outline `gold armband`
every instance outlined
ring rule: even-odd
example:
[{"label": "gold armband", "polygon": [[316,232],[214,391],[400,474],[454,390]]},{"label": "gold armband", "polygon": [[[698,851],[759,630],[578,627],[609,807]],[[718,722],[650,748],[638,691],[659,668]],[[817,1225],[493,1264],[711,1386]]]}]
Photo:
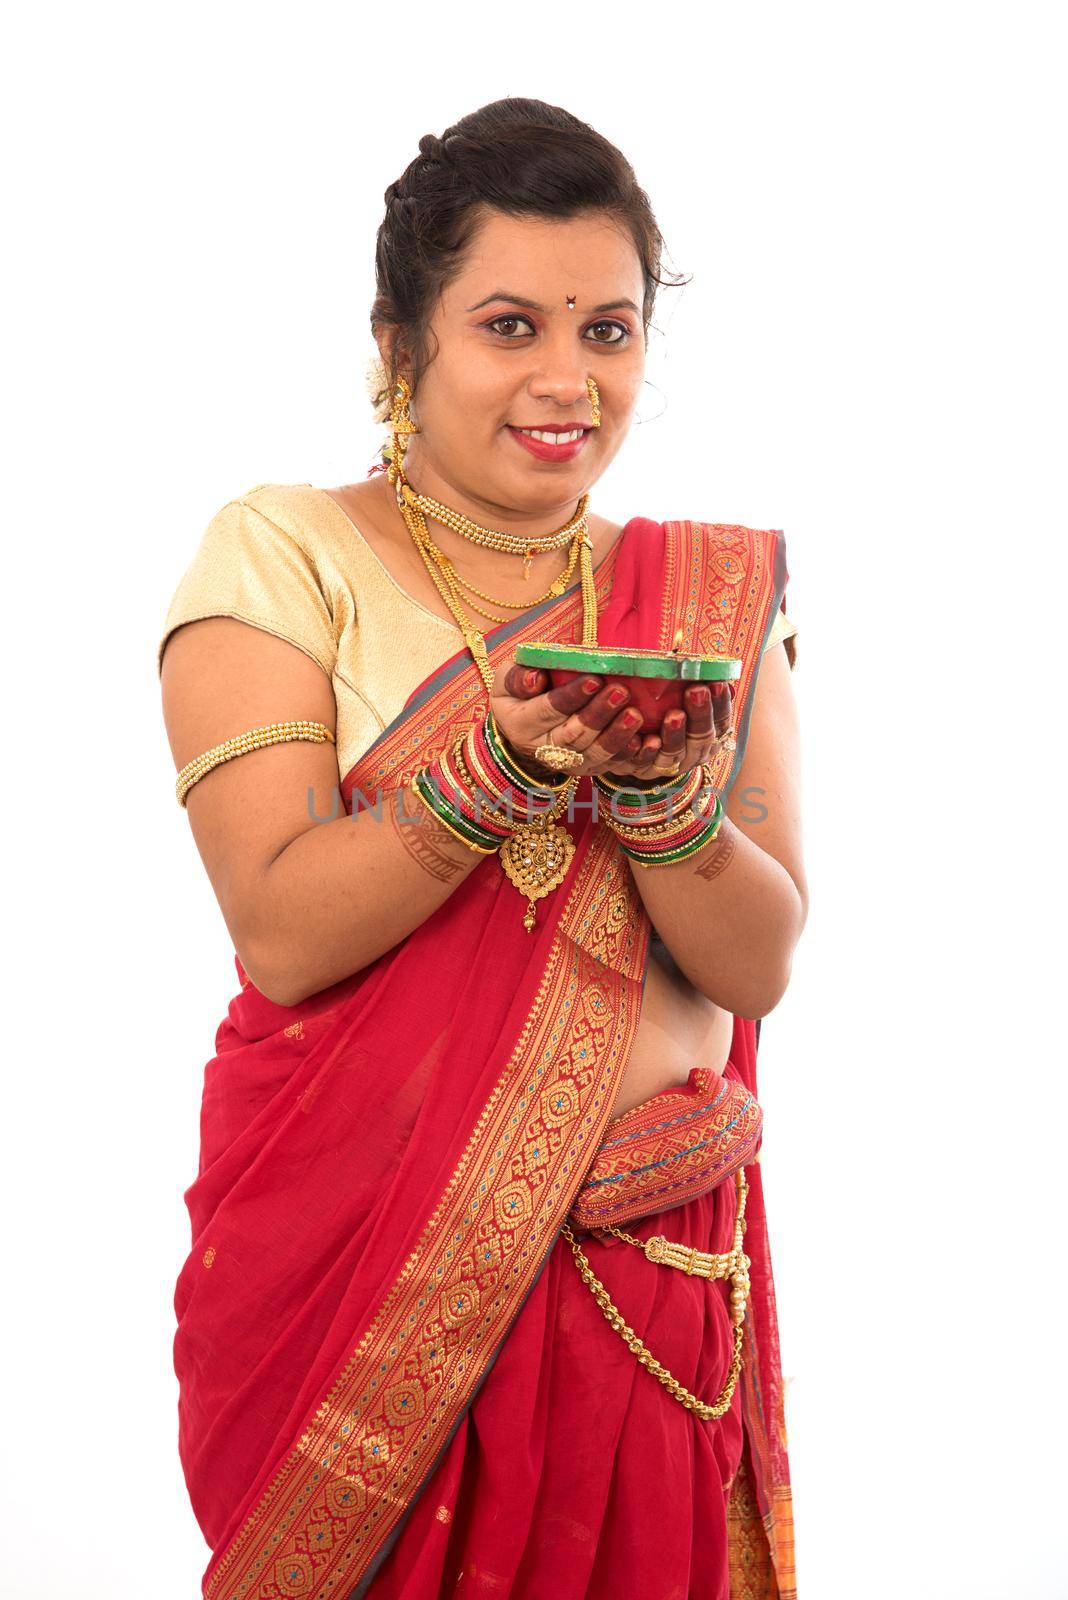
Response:
[{"label": "gold armband", "polygon": [[188,792],[194,784],[216,766],[257,748],[278,743],[300,740],[309,740],[316,743],[335,742],[334,735],[326,725],[320,722],[300,719],[278,722],[235,736],[208,750],[179,770],[176,781],[176,796],[180,805],[185,806]]}]

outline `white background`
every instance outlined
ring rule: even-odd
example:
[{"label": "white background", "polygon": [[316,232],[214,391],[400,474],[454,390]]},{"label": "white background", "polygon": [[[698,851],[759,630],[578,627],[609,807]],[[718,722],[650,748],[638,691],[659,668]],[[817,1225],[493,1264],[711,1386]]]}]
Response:
[{"label": "white background", "polygon": [[154,655],[169,599],[211,514],[261,481],[340,483],[363,477],[378,439],[363,392],[374,243],[385,188],[413,156],[420,135],[513,92],[564,104],[622,147],[649,193],[683,289],[661,293],[641,417],[594,502],[604,516],[696,517],[785,530],[798,655],[811,910],[788,995],[763,1026],[764,1162],[780,1308],[802,1600],[1045,1600],[1068,1592],[1057,1526],[1063,1461],[1062,1150],[1063,767],[1065,349],[1061,49],[1052,6],[956,4],[510,8],[217,5],[24,8],[5,50],[7,399],[4,489],[8,931],[5,1104],[4,1535],[0,1592],[24,1600],[192,1600],[208,1555],[187,1503],[177,1455],[171,1293],[189,1242],[182,1192],[196,1173],[200,1077],[235,984],[232,948],[173,789]]}]

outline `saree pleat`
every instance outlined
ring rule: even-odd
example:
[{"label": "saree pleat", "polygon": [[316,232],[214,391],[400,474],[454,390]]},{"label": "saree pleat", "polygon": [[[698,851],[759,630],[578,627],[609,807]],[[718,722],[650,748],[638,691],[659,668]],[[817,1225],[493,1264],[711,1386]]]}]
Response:
[{"label": "saree pleat", "polygon": [[[564,884],[538,905],[534,933],[522,929],[523,905],[493,857],[478,866],[422,925],[363,971],[294,1007],[274,1006],[243,973],[205,1074],[200,1172],[187,1193],[194,1244],[176,1287],[180,1449],[193,1506],[213,1552],[203,1583],[205,1600],[290,1600],[459,1594],[705,1596],[792,1600],[792,1535],[775,1311],[758,1164],[747,1166],[753,1289],[742,1378],[726,1416],[710,1424],[693,1417],[634,1359],[581,1280],[560,1229],[603,1138],[640,1016],[651,926],[611,833],[591,823],[586,778],[569,829],[577,847]],[[781,536],[771,532],[634,518],[597,575],[601,641],[727,651],[740,657],[737,754],[722,753],[712,778],[725,793],[741,765],[760,654],[787,580]],[[607,1236],[582,1246],[631,1325],[678,1379],[705,1399],[720,1392],[730,1359],[729,1285],[653,1266],[638,1249]],[[483,711],[484,685],[464,650],[424,682],[340,786],[348,811],[395,789]],[[729,1180],[630,1227],[638,1238],[657,1231],[704,1250],[730,1248],[735,1184]],[[581,638],[578,588],[485,636],[494,667],[524,638]],[[754,1024],[736,1018],[730,1068],[756,1097]],[[742,1589],[757,1568],[745,1547],[768,1555],[763,1589]]]},{"label": "saree pleat", "polygon": [[[688,1596],[729,1597],[727,1502],[742,1445],[740,1395],[714,1424],[698,1424],[637,1362],[622,1340],[610,1330],[560,1238],[475,1400],[413,1511],[412,1518],[367,1593],[375,1600],[407,1600],[439,1594],[502,1594],[518,1600]],[[654,1269],[634,1248],[610,1237],[583,1240],[583,1250],[638,1334],[681,1381],[701,1395],[717,1394],[727,1376],[732,1341],[726,1284]],[[631,1230],[642,1239],[666,1226],[681,1243],[728,1250],[733,1228],[733,1184],[726,1183],[682,1207],[644,1220]]]}]

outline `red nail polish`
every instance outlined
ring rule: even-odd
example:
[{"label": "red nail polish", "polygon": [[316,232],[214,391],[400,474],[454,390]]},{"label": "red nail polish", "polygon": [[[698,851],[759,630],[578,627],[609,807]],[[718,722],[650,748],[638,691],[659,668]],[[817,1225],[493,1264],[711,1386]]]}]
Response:
[{"label": "red nail polish", "polygon": [[591,679],[583,680],[582,689],[588,694],[593,694],[600,686],[597,680]]}]

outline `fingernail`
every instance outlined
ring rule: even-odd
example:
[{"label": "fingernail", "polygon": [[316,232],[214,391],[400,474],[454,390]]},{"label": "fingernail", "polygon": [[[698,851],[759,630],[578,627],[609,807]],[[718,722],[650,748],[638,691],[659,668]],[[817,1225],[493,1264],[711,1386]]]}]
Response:
[{"label": "fingernail", "polygon": [[609,696],[609,703],[613,705],[621,705],[627,696],[627,691],[623,688],[618,686],[610,691]]},{"label": "fingernail", "polygon": [[600,686],[598,680],[592,679],[583,680],[582,688],[586,693],[591,694],[597,690]]},{"label": "fingernail", "polygon": [[631,710],[624,714],[622,721],[623,727],[636,727],[642,720],[641,713],[636,710]]},{"label": "fingernail", "polygon": [[536,685],[537,675],[535,672],[529,672],[525,674],[524,682],[526,687],[532,688]]},{"label": "fingernail", "polygon": [[727,690],[727,684],[723,681],[718,681],[714,683],[712,693],[717,700],[721,699],[723,695]]}]

